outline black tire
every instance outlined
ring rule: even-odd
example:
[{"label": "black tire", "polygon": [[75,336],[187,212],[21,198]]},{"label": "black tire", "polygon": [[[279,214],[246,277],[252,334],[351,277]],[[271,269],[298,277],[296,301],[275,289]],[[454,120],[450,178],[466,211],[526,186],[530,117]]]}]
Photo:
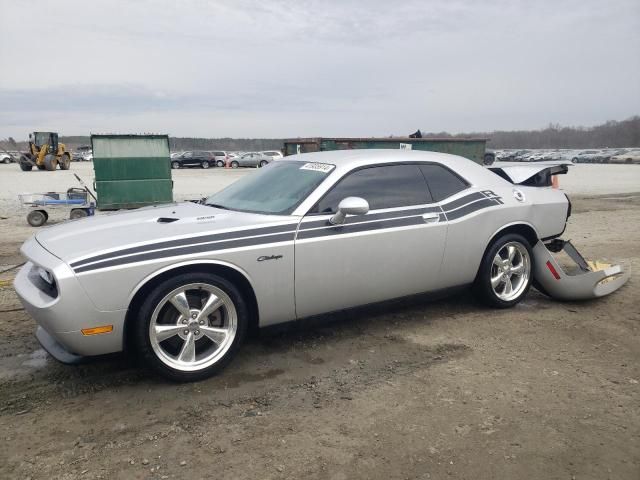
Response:
[{"label": "black tire", "polygon": [[180,166],[180,162],[176,161],[172,161],[171,164],[171,168],[174,169],[179,169],[181,165]]},{"label": "black tire", "polygon": [[231,163],[231,167],[234,168],[234,169],[239,167],[239,163],[236,161],[232,161]]},{"label": "black tire", "polygon": [[23,171],[31,171],[33,167],[30,163],[26,163],[20,162],[20,169]]},{"label": "black tire", "polygon": [[204,161],[201,163],[201,167],[204,169],[208,169],[210,167],[210,163],[208,161]]},{"label": "black tire", "polygon": [[[522,300],[526,295],[531,286],[533,274],[532,264],[533,260],[532,250],[530,244],[522,235],[516,234],[505,234],[494,240],[486,250],[474,283],[474,292],[480,301],[491,307],[498,308],[509,308],[514,306]],[[499,297],[494,290],[491,284],[492,269],[494,260],[499,251],[509,243],[519,244],[525,249],[528,255],[528,261],[529,271],[524,285],[516,297],[507,301]]]},{"label": "black tire", "polygon": [[572,163],[576,164],[578,163],[578,159],[579,158],[575,157],[571,159]]},{"label": "black tire", "polygon": [[11,161],[9,157],[5,157],[3,160],[4,165],[5,164],[7,164],[11,163]]},{"label": "black tire", "polygon": [[32,210],[27,216],[27,222],[33,227],[39,227],[45,224],[48,218],[47,212],[43,210]]},{"label": "black tire", "polygon": [[89,216],[89,214],[87,210],[82,208],[75,208],[71,210],[69,218],[71,219],[75,219],[84,218],[88,216]]},{"label": "black tire", "polygon": [[217,167],[225,167],[225,162],[221,160],[218,160],[217,163]]},{"label": "black tire", "polygon": [[[203,272],[194,272],[179,275],[168,279],[155,286],[145,299],[138,311],[132,331],[132,342],[139,357],[146,366],[161,376],[172,381],[181,382],[199,381],[211,377],[223,369],[232,359],[239,349],[245,337],[249,320],[249,309],[239,289],[231,282],[224,278],[214,274]],[[169,293],[180,287],[196,283],[205,284],[218,288],[228,295],[234,305],[237,316],[237,324],[235,336],[229,348],[220,359],[208,367],[193,371],[185,371],[173,368],[161,360],[153,349],[149,332],[150,323],[155,309]]]},{"label": "black tire", "polygon": [[261,168],[267,165],[268,165],[268,161],[264,160],[262,160],[259,164],[259,168]]},{"label": "black tire", "polygon": [[44,161],[44,166],[46,170],[50,171],[54,171],[56,168],[58,163],[56,158],[54,154],[49,154],[45,156]]},{"label": "black tire", "polygon": [[61,170],[69,170],[69,169],[71,165],[71,157],[66,153],[60,157],[60,160],[59,165]]}]

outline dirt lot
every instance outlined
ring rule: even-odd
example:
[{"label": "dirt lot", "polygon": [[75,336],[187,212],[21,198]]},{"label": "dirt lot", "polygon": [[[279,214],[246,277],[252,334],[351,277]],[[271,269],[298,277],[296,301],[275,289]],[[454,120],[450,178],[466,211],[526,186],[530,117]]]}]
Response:
[{"label": "dirt lot", "polygon": [[[637,277],[633,275],[627,286],[610,297],[587,303],[556,303],[534,291],[514,310],[496,311],[479,307],[468,293],[440,301],[411,300],[348,313],[278,331],[265,332],[249,340],[231,366],[218,377],[197,384],[172,385],[152,377],[125,358],[111,357],[78,367],[63,366],[48,358],[32,335],[34,327],[10,288],[0,288],[0,478],[180,478],[439,479],[443,478],[638,479],[640,475],[640,314]],[[603,197],[574,197],[574,211],[565,238],[572,238],[586,256],[619,260],[636,272],[640,266],[640,194],[620,194]],[[16,215],[1,222],[0,265],[19,263],[18,245],[32,230],[21,226]]]}]

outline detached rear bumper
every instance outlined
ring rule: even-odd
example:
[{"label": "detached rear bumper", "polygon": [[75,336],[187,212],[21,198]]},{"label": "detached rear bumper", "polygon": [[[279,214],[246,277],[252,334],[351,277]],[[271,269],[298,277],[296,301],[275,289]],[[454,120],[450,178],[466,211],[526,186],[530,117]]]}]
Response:
[{"label": "detached rear bumper", "polygon": [[540,241],[534,246],[533,253],[534,260],[533,265],[533,272],[534,278],[549,296],[559,300],[570,301],[592,299],[608,295],[623,286],[629,278],[629,272],[624,270],[621,265],[614,265],[595,271],[584,259],[569,241],[557,240],[551,244],[552,250],[556,252],[565,251],[576,264],[576,271],[569,273],[561,267],[549,249]]}]

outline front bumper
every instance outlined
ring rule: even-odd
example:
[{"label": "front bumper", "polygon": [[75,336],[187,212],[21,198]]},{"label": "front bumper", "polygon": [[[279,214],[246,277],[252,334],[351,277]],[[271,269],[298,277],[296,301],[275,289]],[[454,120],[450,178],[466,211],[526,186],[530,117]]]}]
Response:
[{"label": "front bumper", "polygon": [[557,253],[563,250],[576,264],[576,270],[570,273],[563,269],[547,247],[540,241],[534,246],[533,253],[534,260],[533,265],[533,272],[534,278],[546,293],[553,298],[564,301],[587,300],[609,295],[623,286],[629,278],[629,272],[624,270],[621,265],[612,265],[602,269],[593,269],[569,241],[556,240],[550,244],[550,248]]},{"label": "front bumper", "polygon": [[67,364],[78,364],[83,362],[87,358],[82,356],[71,353],[42,327],[38,325],[35,335],[40,344],[52,357],[61,362]]},{"label": "front bumper", "polygon": [[[110,311],[99,311],[86,294],[75,275],[68,265],[48,252],[32,238],[23,245],[22,252],[29,260],[19,271],[14,281],[14,288],[22,304],[27,312],[38,324],[37,338],[46,350],[59,360],[68,363],[77,363],[77,357],[101,355],[123,351],[123,329],[126,310]],[[52,294],[43,290],[38,284],[38,275],[33,273],[36,266],[41,266],[55,275],[58,291]],[[104,325],[114,325],[111,332],[99,335],[84,335],[81,330]],[[65,356],[59,352],[67,352]]]}]

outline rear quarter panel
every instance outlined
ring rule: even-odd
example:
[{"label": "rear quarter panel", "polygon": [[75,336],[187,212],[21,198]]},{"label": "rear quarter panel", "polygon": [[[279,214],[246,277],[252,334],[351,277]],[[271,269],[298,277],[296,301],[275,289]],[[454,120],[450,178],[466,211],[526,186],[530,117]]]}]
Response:
[{"label": "rear quarter panel", "polygon": [[[486,248],[501,230],[513,225],[522,224],[532,227],[540,239],[561,234],[565,227],[568,202],[563,192],[547,188],[513,186],[505,182],[505,185],[493,185],[489,189],[501,198],[502,204],[480,210],[459,219],[449,221],[442,272],[442,288],[473,283]],[[523,202],[517,201],[513,193],[516,189],[524,193],[525,198]],[[454,197],[468,195],[470,191],[481,191],[485,188],[474,188]]]}]

